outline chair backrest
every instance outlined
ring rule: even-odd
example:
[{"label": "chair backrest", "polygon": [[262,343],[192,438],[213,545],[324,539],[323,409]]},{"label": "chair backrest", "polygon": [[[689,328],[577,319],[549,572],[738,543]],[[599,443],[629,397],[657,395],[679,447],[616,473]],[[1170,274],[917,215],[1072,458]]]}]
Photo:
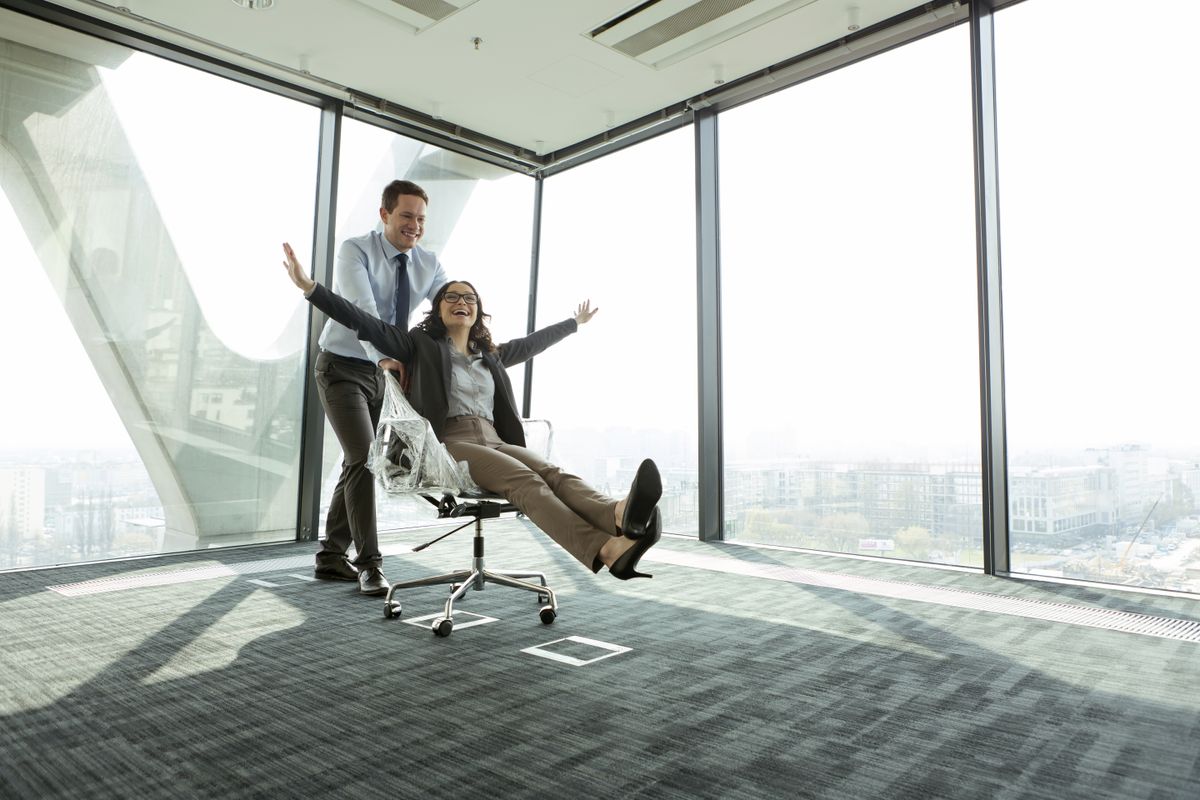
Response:
[{"label": "chair backrest", "polygon": [[551,459],[553,443],[553,428],[549,420],[539,419],[523,419],[522,423],[526,440],[526,447],[532,450],[548,460]]},{"label": "chair backrest", "polygon": [[[471,479],[464,462],[456,462],[434,433],[431,424],[414,410],[392,372],[385,370],[385,394],[375,438],[368,453],[367,465],[387,494],[411,494],[417,492],[477,493],[479,489]],[[527,447],[549,460],[553,444],[553,429],[550,421],[538,419],[522,420]]]},{"label": "chair backrest", "polygon": [[465,466],[457,463],[437,438],[429,422],[413,409],[392,372],[385,370],[385,393],[375,437],[368,453],[367,467],[376,477],[383,489],[390,494],[408,494],[423,490],[459,492],[477,490]]}]

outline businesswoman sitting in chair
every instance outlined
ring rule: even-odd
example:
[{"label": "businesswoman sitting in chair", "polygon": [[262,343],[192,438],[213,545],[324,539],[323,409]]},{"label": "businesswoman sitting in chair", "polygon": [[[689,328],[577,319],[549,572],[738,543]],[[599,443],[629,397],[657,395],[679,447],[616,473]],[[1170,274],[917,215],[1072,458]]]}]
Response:
[{"label": "businesswoman sitting in chair", "polygon": [[650,575],[636,571],[639,560],[661,537],[661,518],[656,505],[661,495],[661,480],[654,462],[648,459],[641,463],[627,497],[619,502],[600,494],[579,478],[558,468],[527,448],[506,367],[524,362],[572,333],[597,312],[585,301],[573,317],[507,343],[494,344],[484,320],[489,318],[474,287],[466,281],[450,281],[439,290],[425,319],[410,331],[379,320],[309,278],[289,245],[284,243],[285,266],[292,281],[313,305],[389,356],[407,364],[411,375],[409,399],[414,409],[429,421],[436,435],[455,459],[467,463],[472,480],[485,490],[504,497],[576,559],[595,573],[604,565],[612,576],[622,580]]}]

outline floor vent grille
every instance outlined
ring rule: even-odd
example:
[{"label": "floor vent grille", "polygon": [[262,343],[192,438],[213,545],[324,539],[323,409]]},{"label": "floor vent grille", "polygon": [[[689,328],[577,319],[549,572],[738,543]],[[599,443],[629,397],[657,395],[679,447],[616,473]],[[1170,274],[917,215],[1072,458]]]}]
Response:
[{"label": "floor vent grille", "polygon": [[774,565],[755,564],[718,557],[687,553],[660,548],[644,557],[647,561],[848,591],[857,593],[1062,623],[1191,642],[1200,643],[1200,621],[1146,615],[1090,606],[1084,606],[922,584],[869,578],[852,575]]}]

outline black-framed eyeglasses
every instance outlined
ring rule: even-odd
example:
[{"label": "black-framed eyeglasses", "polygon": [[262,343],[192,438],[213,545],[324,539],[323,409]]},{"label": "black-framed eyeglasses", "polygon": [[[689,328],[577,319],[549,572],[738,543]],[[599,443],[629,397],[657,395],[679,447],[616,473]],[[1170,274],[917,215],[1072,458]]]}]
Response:
[{"label": "black-framed eyeglasses", "polygon": [[446,292],[442,297],[447,303],[452,304],[458,303],[460,299],[469,305],[475,305],[478,301],[477,295],[469,293],[465,294],[461,294],[456,292]]}]

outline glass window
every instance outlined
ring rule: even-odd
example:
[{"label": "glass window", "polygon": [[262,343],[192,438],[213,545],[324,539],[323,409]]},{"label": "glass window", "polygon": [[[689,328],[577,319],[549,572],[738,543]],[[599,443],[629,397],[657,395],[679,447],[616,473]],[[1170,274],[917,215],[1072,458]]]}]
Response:
[{"label": "glass window", "polygon": [[961,25],[724,113],[719,119],[721,215],[726,538],[966,565],[981,565],[980,440],[971,114],[968,29]]},{"label": "glass window", "polygon": [[[426,229],[420,245],[436,253],[451,280],[464,279],[476,286],[492,319],[489,324],[496,342],[524,335],[527,325],[534,182],[531,178],[352,119],[345,119],[342,126],[336,228],[337,241],[381,229],[379,212],[383,187],[395,179],[408,179],[420,185],[430,197]],[[376,490],[378,530],[429,524],[436,519],[428,504],[411,496],[390,497]],[[341,470],[342,453],[331,427],[326,421],[323,452],[324,476],[320,527],[324,530],[326,512]],[[523,366],[512,370],[511,380],[520,405],[524,389]],[[424,301],[409,320],[415,325],[430,308]]]},{"label": "glass window", "polygon": [[572,316],[579,302],[590,299],[600,312],[575,335],[535,359],[532,413],[553,423],[555,460],[603,491],[621,498],[642,458],[653,457],[662,471],[664,529],[677,533],[697,533],[697,444],[694,150],[692,128],[682,128],[545,180],[537,323],[543,326]]},{"label": "glass window", "polygon": [[281,274],[279,244],[284,238],[310,250],[319,119],[317,109],[192,69],[2,11],[4,36],[0,43],[0,184],[0,222],[10,288],[0,299],[0,336],[9,369],[0,425],[0,566],[38,565],[295,537],[304,308]]},{"label": "glass window", "polygon": [[1014,571],[1200,592],[1200,418],[1197,414],[1200,380],[1195,369],[1195,303],[1200,294],[1194,231],[1200,208],[1194,187],[1200,182],[1200,111],[1193,99],[1200,58],[1193,41],[1200,5],[1178,4],[1167,25],[1113,0],[1020,3],[996,15],[997,88],[1010,493],[1029,496],[1041,519],[1012,536]]}]

